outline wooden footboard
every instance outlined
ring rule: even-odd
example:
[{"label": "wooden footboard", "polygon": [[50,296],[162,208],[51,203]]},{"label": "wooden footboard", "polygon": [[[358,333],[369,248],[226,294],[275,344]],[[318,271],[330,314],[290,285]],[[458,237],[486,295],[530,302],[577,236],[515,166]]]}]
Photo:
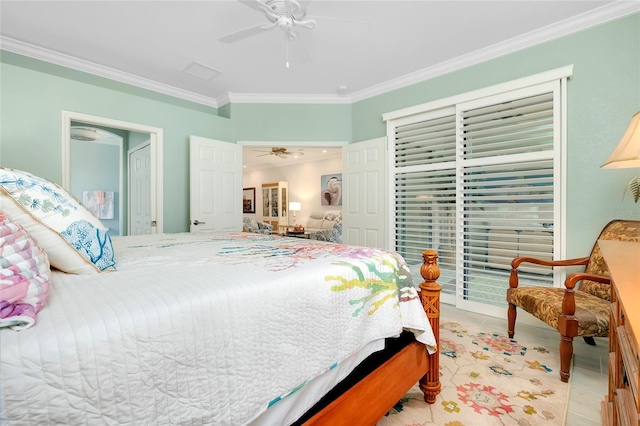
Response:
[{"label": "wooden footboard", "polygon": [[[426,402],[433,404],[441,388],[439,377],[439,350],[430,356],[425,346],[419,342],[413,341],[352,387],[329,404],[305,423],[305,425],[339,425],[368,424],[373,425],[380,419],[419,381]],[[423,264],[420,270],[424,282],[420,286],[420,297],[437,342],[439,343],[440,304],[440,287],[436,282],[440,274],[437,262],[437,253],[431,249],[423,252]]]}]

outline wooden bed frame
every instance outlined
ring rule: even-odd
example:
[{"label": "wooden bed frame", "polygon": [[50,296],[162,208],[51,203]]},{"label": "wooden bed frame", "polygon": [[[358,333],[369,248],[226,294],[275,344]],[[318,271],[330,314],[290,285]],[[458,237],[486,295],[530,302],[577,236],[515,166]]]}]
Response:
[{"label": "wooden bed frame", "polygon": [[[433,354],[429,355],[425,345],[414,340],[373,371],[334,400],[307,421],[303,425],[341,425],[368,424],[373,425],[378,421],[419,381],[426,403],[433,404],[441,389],[439,378],[439,349]],[[440,275],[440,270],[437,264],[437,253],[431,249],[423,252],[423,263],[420,270],[424,282],[419,286],[421,300],[436,339],[439,345],[440,303],[440,295],[441,287],[436,282]]]}]

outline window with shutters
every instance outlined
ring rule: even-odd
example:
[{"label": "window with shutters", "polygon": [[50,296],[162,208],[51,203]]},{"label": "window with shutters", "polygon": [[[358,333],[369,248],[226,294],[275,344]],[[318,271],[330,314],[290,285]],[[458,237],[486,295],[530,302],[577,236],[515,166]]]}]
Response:
[{"label": "window with shutters", "polygon": [[[561,86],[567,80],[565,76],[535,84],[497,86],[494,94],[483,91],[482,96],[458,96],[450,105],[440,100],[433,109],[427,104],[420,112],[413,108],[408,115],[397,114],[386,122],[393,160],[392,171],[395,198],[392,211],[395,248],[415,270],[417,278],[422,253],[427,247],[438,251],[441,271],[442,301],[489,314],[487,307],[495,308],[496,315],[504,316],[511,260],[520,255],[552,260],[561,246],[562,235],[556,235],[554,224],[562,219],[561,159],[563,107]],[[552,286],[561,282],[550,267],[533,266],[522,269],[521,280],[525,285]]]}]

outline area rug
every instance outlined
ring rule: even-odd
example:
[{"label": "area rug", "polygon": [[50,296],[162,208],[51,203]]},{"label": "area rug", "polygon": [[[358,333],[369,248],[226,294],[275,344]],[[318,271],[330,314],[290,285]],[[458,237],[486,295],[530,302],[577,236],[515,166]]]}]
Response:
[{"label": "area rug", "polygon": [[569,385],[559,380],[559,351],[538,344],[508,338],[506,333],[485,332],[472,326],[447,321],[440,325],[440,377],[442,389],[434,404],[427,404],[418,386],[414,386],[377,425],[382,426],[396,426],[441,425],[445,426],[498,425],[563,425],[568,402]]}]

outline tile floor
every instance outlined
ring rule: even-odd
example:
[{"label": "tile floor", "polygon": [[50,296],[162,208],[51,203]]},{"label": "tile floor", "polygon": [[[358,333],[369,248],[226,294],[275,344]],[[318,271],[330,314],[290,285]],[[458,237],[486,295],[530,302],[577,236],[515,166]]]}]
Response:
[{"label": "tile floor", "polygon": [[[574,352],[573,367],[570,379],[570,392],[567,416],[565,426],[586,426],[602,424],[600,409],[600,404],[607,392],[608,381],[607,374],[608,338],[596,338],[596,347],[587,345],[582,338],[575,338],[574,343]],[[479,324],[483,329],[507,333],[507,324],[506,320],[458,309],[448,304],[441,304],[441,321],[455,321],[463,323]],[[559,344],[559,333],[541,322],[540,327],[524,324],[516,321],[515,338],[520,338],[530,341],[540,342],[557,348]],[[520,310],[518,315],[528,315]]]}]

